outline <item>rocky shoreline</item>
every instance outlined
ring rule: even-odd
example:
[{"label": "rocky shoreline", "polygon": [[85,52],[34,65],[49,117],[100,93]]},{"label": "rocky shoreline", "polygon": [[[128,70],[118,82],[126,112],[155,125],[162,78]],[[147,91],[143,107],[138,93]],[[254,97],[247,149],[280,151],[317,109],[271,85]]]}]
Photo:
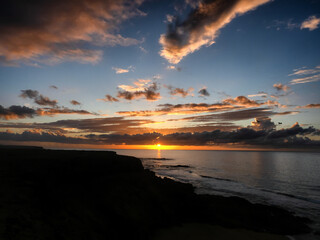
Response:
[{"label": "rocky shoreline", "polygon": [[[117,155],[115,152],[46,150],[39,148],[0,148],[0,239],[143,239],[178,239],[188,232],[187,239],[211,239],[212,235],[217,236],[213,239],[232,239],[235,234],[240,239],[286,239],[282,236],[303,234],[311,231],[308,225],[310,221],[304,218],[298,217],[287,211],[278,207],[255,204],[238,197],[226,197],[207,195],[196,195],[192,185],[173,181],[167,178],[158,178],[153,172],[144,169],[140,160],[133,157]],[[199,232],[204,235],[199,238]]]}]

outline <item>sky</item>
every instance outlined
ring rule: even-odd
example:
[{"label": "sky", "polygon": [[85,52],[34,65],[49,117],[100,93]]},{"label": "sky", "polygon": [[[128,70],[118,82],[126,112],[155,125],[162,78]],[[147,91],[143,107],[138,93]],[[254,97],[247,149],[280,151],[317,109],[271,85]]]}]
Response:
[{"label": "sky", "polygon": [[0,144],[37,145],[51,147],[94,148],[152,148],[160,144],[164,147],[176,146],[186,149],[226,149],[320,149],[320,0],[314,0],[139,0],[61,0],[35,1],[12,0],[3,4],[0,15]]}]

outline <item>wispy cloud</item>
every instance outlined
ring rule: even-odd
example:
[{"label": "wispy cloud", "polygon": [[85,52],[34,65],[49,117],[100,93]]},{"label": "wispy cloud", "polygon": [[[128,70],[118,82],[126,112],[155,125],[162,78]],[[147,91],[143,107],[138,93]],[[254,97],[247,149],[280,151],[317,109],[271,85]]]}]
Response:
[{"label": "wispy cloud", "polygon": [[309,29],[309,31],[312,31],[318,28],[320,23],[320,18],[318,18],[314,15],[309,17],[302,23],[300,28],[303,29]]},{"label": "wispy cloud", "polygon": [[112,67],[112,68],[116,73],[117,74],[128,73],[130,71],[134,71],[134,67],[132,66],[127,67],[129,68],[122,68]]},{"label": "wispy cloud", "polygon": [[166,68],[169,70],[175,70],[180,72],[181,70],[181,68],[174,65],[168,65]]},{"label": "wispy cloud", "polygon": [[289,74],[289,76],[302,76],[299,78],[291,79],[290,84],[292,84],[292,85],[304,83],[316,82],[320,80],[320,66],[316,66],[315,68],[309,68],[309,69],[305,67],[299,69],[295,69],[292,74]]},{"label": "wispy cloud", "polygon": [[[75,61],[81,63],[97,63],[102,57],[103,52],[99,49],[99,46],[106,45],[112,46],[116,45],[127,46],[141,43],[141,41],[133,38],[129,38],[122,36],[116,31],[122,21],[135,16],[144,16],[145,14],[136,8],[144,1],[142,0],[135,0],[131,1],[123,0],[110,0],[106,1],[100,0],[89,2],[85,0],[74,1],[68,0],[44,1],[38,0],[30,2],[28,1],[18,0],[13,2],[7,1],[4,3],[0,11],[2,17],[0,23],[1,32],[0,45],[0,58],[4,64],[12,65],[21,63],[30,65],[49,64],[54,64],[66,61]],[[89,44],[94,45],[96,49],[86,46]]]},{"label": "wispy cloud", "polygon": [[267,29],[275,28],[275,29],[279,31],[280,30],[284,28],[285,29],[292,30],[296,28],[299,28],[300,26],[300,24],[296,23],[293,22],[293,19],[288,19],[290,20],[274,20],[272,24],[268,26],[267,25]]},{"label": "wispy cloud", "polygon": [[310,104],[303,106],[298,106],[297,108],[311,109],[314,108],[320,108],[320,103],[316,104]]},{"label": "wispy cloud", "polygon": [[251,98],[254,97],[261,97],[265,98],[268,97],[268,94],[264,92],[260,92],[256,94],[251,94],[247,96]]},{"label": "wispy cloud", "polygon": [[146,54],[147,53],[149,52],[144,48],[141,46],[139,46],[139,48],[142,52]]},{"label": "wispy cloud", "polygon": [[188,16],[183,22],[176,21],[172,23],[169,23],[168,29],[166,34],[162,34],[159,41],[162,46],[160,53],[160,55],[169,61],[170,63],[175,64],[179,63],[185,56],[198,50],[203,46],[209,46],[213,44],[219,33],[219,30],[226,26],[229,23],[236,17],[254,9],[259,6],[270,1],[271,0],[251,0],[253,1],[241,0],[224,1],[220,0],[208,0],[200,2],[197,6]]}]

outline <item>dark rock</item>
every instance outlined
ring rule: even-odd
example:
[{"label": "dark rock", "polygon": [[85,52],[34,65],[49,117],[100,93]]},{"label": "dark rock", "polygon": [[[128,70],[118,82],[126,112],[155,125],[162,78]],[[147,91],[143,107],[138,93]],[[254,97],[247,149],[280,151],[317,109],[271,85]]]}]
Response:
[{"label": "dark rock", "polygon": [[154,173],[148,170],[144,170],[140,160],[134,157],[120,156],[114,152],[82,151],[58,151],[39,149],[0,149],[0,239],[93,239],[150,239],[154,231],[159,228],[172,226],[186,222],[200,222],[216,224],[228,227],[240,227],[257,231],[284,234],[304,233],[309,231],[305,219],[299,218],[280,208],[254,204],[240,198],[229,198],[205,195],[195,195],[193,185],[176,182],[170,179],[156,177]]}]

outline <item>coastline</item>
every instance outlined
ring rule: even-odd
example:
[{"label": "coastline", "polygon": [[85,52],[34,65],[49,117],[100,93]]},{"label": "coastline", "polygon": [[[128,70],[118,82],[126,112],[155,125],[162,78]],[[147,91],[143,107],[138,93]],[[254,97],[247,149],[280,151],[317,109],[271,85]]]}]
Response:
[{"label": "coastline", "polygon": [[118,155],[114,152],[100,151],[46,150],[37,148],[9,149],[3,147],[0,151],[4,157],[0,162],[1,167],[0,180],[0,209],[1,213],[0,226],[0,235],[2,239],[106,239],[121,239],[125,238],[136,239],[169,239],[169,235],[175,239],[210,239],[214,234],[217,239],[234,239],[235,235],[242,239],[289,239],[284,236],[307,233],[311,231],[308,226],[309,220],[304,218],[298,217],[287,211],[278,207],[252,203],[239,197],[223,197],[211,195],[199,195],[194,193],[193,185],[173,181],[172,179],[156,177],[153,172],[144,169],[139,158]]}]

